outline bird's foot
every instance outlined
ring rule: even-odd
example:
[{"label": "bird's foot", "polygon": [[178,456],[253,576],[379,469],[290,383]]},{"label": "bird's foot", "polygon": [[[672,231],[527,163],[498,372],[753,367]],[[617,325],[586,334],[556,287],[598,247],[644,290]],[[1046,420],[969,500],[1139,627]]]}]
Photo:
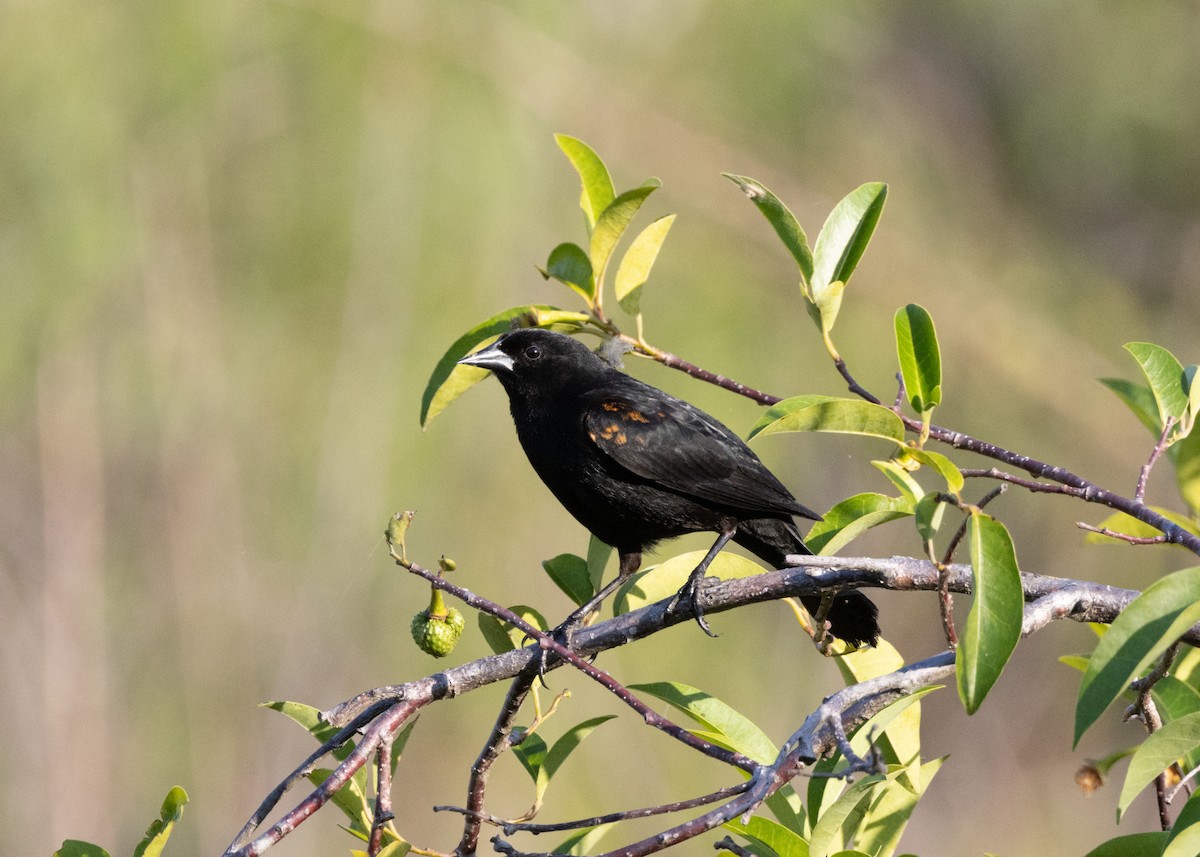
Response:
[{"label": "bird's foot", "polygon": [[674,611],[681,603],[686,603],[691,607],[695,619],[700,628],[709,636],[714,638],[718,636],[707,623],[699,598],[700,593],[707,579],[702,566],[692,573],[686,582],[676,593],[668,604],[668,612]]},{"label": "bird's foot", "polygon": [[581,618],[573,613],[564,621],[537,639],[540,649],[538,658],[537,679],[549,690],[545,677],[548,668],[548,659],[551,652],[550,640],[565,648],[570,649],[572,636],[581,622]]}]

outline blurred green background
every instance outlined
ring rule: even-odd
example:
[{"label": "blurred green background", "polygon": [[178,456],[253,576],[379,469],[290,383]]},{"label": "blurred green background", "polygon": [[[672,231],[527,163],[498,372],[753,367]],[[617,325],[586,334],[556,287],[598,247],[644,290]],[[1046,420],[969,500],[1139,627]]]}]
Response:
[{"label": "blurred green background", "polygon": [[[128,855],[170,785],[183,784],[193,799],[170,853],[218,854],[264,795],[309,749],[306,734],[256,703],[287,697],[326,707],[367,687],[424,676],[436,663],[412,647],[407,624],[428,593],[387,562],[379,534],[392,511],[419,509],[410,548],[428,565],[443,551],[459,561],[458,582],[506,603],[529,602],[556,616],[568,607],[540,574],[540,559],[586,548],[585,534],[552,500],[520,456],[498,384],[479,386],[423,433],[416,424],[421,390],[438,356],[468,326],[515,303],[576,303],[533,269],[559,241],[583,239],[576,178],[551,138],[556,130],[584,138],[606,158],[620,188],[657,174],[665,183],[642,215],[680,214],[643,299],[649,339],[706,367],[778,394],[842,391],[799,301],[792,262],[760,216],[720,171],[754,175],[789,203],[812,237],[836,199],[868,179],[890,182],[889,206],[843,307],[835,339],[860,380],[888,399],[894,390],[891,313],[910,300],[927,306],[939,326],[947,375],[940,422],[1055,462],[1130,494],[1150,438],[1094,378],[1137,374],[1121,343],[1151,339],[1194,363],[1200,306],[1200,72],[1194,4],[891,3],[443,2],[74,2],[0,3],[0,689],[9,737],[0,751],[0,851],[47,855],[66,837],[90,839]],[[1090,631],[1070,624],[1026,642],[983,711],[968,719],[950,689],[926,702],[926,755],[954,754],[918,810],[904,848],[927,855],[1081,853],[1113,833],[1114,788],[1086,800],[1071,782],[1078,764],[1138,738],[1115,714],[1072,754],[1069,716],[1079,678],[1054,658],[1090,647]],[[681,679],[732,701],[781,742],[839,678],[796,633],[787,608],[765,605],[715,619],[717,642],[687,626],[601,661],[628,681]],[[596,733],[548,797],[546,821],[686,796],[729,779],[625,716]],[[427,808],[463,800],[465,775],[501,700],[500,687],[426,711],[399,771],[398,826],[419,843],[450,849],[458,823]],[[1147,549],[1084,547],[1075,520],[1100,521],[1100,510],[1012,491],[992,508],[1012,528],[1024,569],[1140,586],[1187,558]],[[756,446],[804,503],[819,509],[884,483],[867,461],[887,450],[846,439],[784,435]],[[881,595],[885,633],[912,659],[942,646],[933,595]],[[753,404],[640,361],[630,370],[700,404],[744,433],[759,413]],[[277,847],[280,855],[338,854],[351,845],[330,809]],[[573,691],[563,723],[620,709],[577,677],[556,673],[551,685]],[[514,763],[494,786],[492,810],[512,815],[532,798]],[[893,524],[854,548],[884,555],[918,550],[910,529]],[[1165,470],[1150,483],[1153,502],[1176,502]],[[1121,828],[1129,833],[1154,823],[1148,798]],[[485,652],[472,623],[455,661]]]}]

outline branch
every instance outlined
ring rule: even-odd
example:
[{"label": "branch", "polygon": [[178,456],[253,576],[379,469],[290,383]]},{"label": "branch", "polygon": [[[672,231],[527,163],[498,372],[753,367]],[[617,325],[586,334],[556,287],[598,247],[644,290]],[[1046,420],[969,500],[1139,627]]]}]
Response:
[{"label": "branch", "polygon": [[[435,587],[451,594],[473,607],[496,617],[513,626],[535,641],[533,648],[538,651],[538,672],[543,673],[567,663],[602,686],[639,714],[646,723],[690,747],[725,763],[750,771],[755,767],[754,761],[739,753],[725,749],[702,739],[656,712],[610,675],[580,655],[575,647],[569,648],[552,635],[534,627],[516,613],[457,585],[452,584],[439,574],[397,557],[397,562]],[[669,611],[679,618],[694,618],[697,610],[691,605],[666,602]],[[543,650],[557,657],[543,659]]]},{"label": "branch", "polygon": [[[332,708],[323,718],[341,729],[270,794],[226,852],[226,857],[259,855],[323,805],[349,777],[371,758],[383,739],[391,739],[413,714],[431,702],[452,698],[536,668],[543,654],[540,641],[520,649],[485,657],[412,682],[370,690]],[[698,599],[705,613],[716,614],[750,604],[789,597],[818,596],[850,588],[880,588],[898,591],[937,591],[940,571],[935,563],[909,557],[869,558],[794,556],[787,559],[797,565],[745,578],[715,582],[703,588]],[[1027,604],[1023,634],[1033,633],[1054,619],[1069,618],[1083,622],[1111,623],[1139,593],[1134,590],[1022,572],[1022,583]],[[842,728],[852,729],[891,701],[945,676],[953,667],[954,653],[944,652],[887,676],[857,685],[833,695],[830,704],[842,712]],[[670,598],[576,631],[571,638],[571,663],[652,635],[668,627],[693,620],[690,604],[670,608]],[[751,772],[751,787],[734,801],[656,837],[654,841],[687,839],[752,810],[796,771],[779,763],[766,767],[724,750],[725,760]],[[249,837],[286,791],[315,766],[315,761],[366,728],[357,748],[327,780],[265,833],[249,843]],[[838,744],[834,729],[813,720],[830,716],[828,707],[812,715],[794,738],[793,762],[807,764]],[[948,590],[963,594],[971,591],[971,571],[968,565],[954,564],[944,567]],[[456,595],[460,590],[477,603],[484,600],[439,578],[433,583]],[[652,853],[646,844],[611,853],[629,856]],[[1200,646],[1200,623],[1181,638],[1185,642]],[[548,658],[547,670],[564,665],[558,656]]]},{"label": "branch", "polygon": [[[827,697],[785,744],[773,764],[761,766],[754,774],[746,791],[723,806],[641,841],[606,852],[598,857],[643,857],[666,849],[754,811],[776,791],[818,760],[839,751],[858,769],[867,769],[870,763],[855,760],[852,753],[848,754],[847,732],[857,729],[889,705],[925,687],[944,680],[955,671],[955,653],[946,651],[888,674],[852,685]],[[1069,589],[1063,588],[1039,597],[1026,606],[1022,634],[1034,633],[1051,620],[1067,615],[1076,603]],[[548,855],[521,852],[496,837],[496,850],[514,857],[552,857]]]},{"label": "branch", "polygon": [[1140,545],[1165,544],[1169,541],[1165,535],[1161,535],[1149,537],[1140,537],[1113,530],[1107,527],[1098,527],[1081,522],[1076,522],[1076,526],[1081,529],[1136,546]]},{"label": "branch", "polygon": [[[1040,479],[1048,479],[1058,484],[1052,487],[1042,483],[1032,483],[994,469],[990,471],[964,471],[964,475],[981,476],[1002,479],[1032,490],[1064,494],[1121,511],[1157,529],[1165,535],[1168,542],[1178,544],[1200,556],[1200,537],[1187,531],[1163,515],[1144,505],[1139,497],[1128,498],[1107,490],[1062,467],[1055,466],[956,431],[935,424],[927,427],[928,437],[955,448],[975,453],[1025,471]],[[695,377],[767,405],[776,404],[781,399],[698,367],[672,354],[630,339],[636,351]],[[836,357],[834,366],[847,383],[849,390],[869,402],[881,404],[880,400],[856,382],[842,358]],[[921,436],[926,429],[921,421],[896,410],[908,431]],[[1142,471],[1146,477],[1158,456],[1153,455]],[[1144,481],[1139,479],[1139,485],[1144,490]]]},{"label": "branch", "polygon": [[637,339],[621,333],[618,337],[629,346],[631,350],[698,379],[751,399],[763,405],[772,405],[780,401],[780,397],[771,395],[700,367],[672,353],[664,351]]},{"label": "branch", "polygon": [[[832,694],[787,741],[772,764],[760,766],[751,778],[749,789],[731,801],[700,816],[637,842],[606,852],[598,857],[644,857],[684,842],[736,818],[754,812],[764,801],[808,766],[838,748],[839,736],[858,727],[892,702],[938,681],[953,673],[954,653],[944,652],[892,673],[854,685]],[[496,837],[493,841],[497,850],[513,857],[551,857],[547,854],[522,852]]]},{"label": "branch", "polygon": [[1166,419],[1160,436],[1145,465],[1141,468],[1135,490],[1134,500],[1139,503],[1144,502],[1144,497],[1150,473],[1152,469],[1168,445],[1168,438],[1176,423],[1176,418],[1172,416]]},{"label": "branch", "polygon": [[468,785],[468,797],[463,830],[456,852],[462,854],[473,854],[478,844],[486,786],[492,766],[509,745],[508,740],[516,721],[516,716],[536,677],[541,660],[533,660],[513,681],[488,739],[471,769]]},{"label": "branch", "polygon": [[225,852],[226,857],[258,857],[326,804],[376,752],[384,741],[391,741],[408,720],[436,697],[431,693],[422,698],[410,698],[396,703],[377,716],[348,757],[312,792],[266,831],[251,842],[239,846],[240,836]]},{"label": "branch", "polygon": [[450,806],[435,806],[433,811],[446,811],[478,816],[479,820],[501,828],[506,836],[520,831],[537,835],[549,832],[559,832],[614,823],[620,821],[643,818],[680,811],[705,805],[745,792],[751,785],[746,781],[697,797],[657,806],[620,811],[584,819],[548,824],[508,821],[485,813],[472,813],[468,810]]}]

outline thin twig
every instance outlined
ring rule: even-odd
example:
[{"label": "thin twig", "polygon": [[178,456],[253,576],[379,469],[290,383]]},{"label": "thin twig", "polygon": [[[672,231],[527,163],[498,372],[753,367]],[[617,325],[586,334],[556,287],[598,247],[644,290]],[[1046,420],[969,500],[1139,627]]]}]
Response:
[{"label": "thin twig", "polygon": [[474,815],[482,821],[502,829],[505,835],[523,832],[535,835],[551,832],[560,832],[671,813],[706,805],[743,793],[751,786],[748,780],[698,797],[662,805],[615,812],[589,818],[557,823],[541,823],[517,822],[501,819],[486,813],[473,813],[469,810],[451,806],[435,806],[433,811],[443,811]]},{"label": "thin twig", "polygon": [[404,697],[401,695],[387,702],[377,703],[360,711],[354,718],[313,752],[295,769],[269,793],[236,836],[226,851],[227,854],[235,853],[249,842],[253,833],[269,815],[286,792],[315,769],[317,762],[327,754],[340,747],[353,738],[361,728],[372,722],[380,713],[388,709]]},{"label": "thin twig", "polygon": [[389,740],[383,740],[376,753],[377,787],[374,815],[369,842],[368,853],[369,857],[377,857],[383,845],[384,833],[394,818],[392,810],[391,788],[392,782],[391,767],[393,743]]},{"label": "thin twig", "polygon": [[1167,537],[1163,535],[1148,537],[1139,537],[1113,530],[1107,527],[1098,527],[1082,522],[1075,522],[1078,528],[1137,546],[1144,545],[1164,544],[1168,543]]},{"label": "thin twig", "polygon": [[877,774],[886,773],[886,765],[879,750],[874,744],[872,738],[870,760],[864,759],[855,752],[846,733],[841,711],[827,703],[818,710],[827,718],[832,729],[837,748],[847,763],[846,768],[836,772],[831,772],[826,776],[848,779],[855,773]]},{"label": "thin twig", "polygon": [[1178,796],[1179,792],[1189,786],[1192,780],[1195,779],[1200,772],[1200,766],[1192,768],[1187,774],[1183,776],[1180,780],[1167,796],[1167,802],[1172,804]]},{"label": "thin twig", "polygon": [[459,844],[456,850],[458,854],[472,854],[476,850],[480,833],[479,818],[482,812],[487,784],[493,764],[509,746],[509,737],[515,724],[516,716],[537,677],[539,661],[533,658],[528,665],[512,682],[488,739],[470,770],[468,785],[467,812]]},{"label": "thin twig", "polygon": [[1168,445],[1168,438],[1176,422],[1176,417],[1170,416],[1165,419],[1161,434],[1146,464],[1141,468],[1135,490],[1134,500],[1139,503],[1143,503],[1150,472]]},{"label": "thin twig", "polygon": [[[1012,482],[1030,490],[1065,494],[1122,511],[1161,531],[1169,542],[1181,545],[1200,556],[1200,537],[1188,531],[1135,498],[1127,498],[1107,490],[1068,470],[941,426],[934,425],[924,426],[920,420],[900,412],[899,416],[908,432],[931,438],[954,448],[972,452],[1023,470],[1040,479],[1048,479],[1059,485],[1053,489],[1042,483],[1024,481],[998,470],[971,472],[964,471],[964,476],[988,476]],[[698,367],[674,355],[631,339],[636,351],[695,377],[767,405],[775,404],[781,399]],[[840,356],[834,360],[836,369],[847,383],[849,390],[869,402],[881,404],[880,400],[857,382]]]},{"label": "thin twig", "polygon": [[[1178,651],[1179,643],[1176,642],[1166,649],[1156,662],[1151,672],[1142,678],[1132,682],[1130,686],[1138,695],[1132,709],[1134,714],[1145,726],[1148,733],[1152,734],[1162,728],[1162,721],[1151,693],[1156,683],[1168,675]],[[1155,778],[1155,791],[1161,829],[1166,832],[1171,829],[1171,821],[1169,811],[1167,772],[1163,771]],[[1178,776],[1183,776],[1176,763],[1171,766]]]},{"label": "thin twig", "polygon": [[876,404],[882,404],[881,400],[875,396],[859,384],[851,374],[843,358],[839,356],[834,359],[834,366],[847,384],[849,391],[869,402]]},{"label": "thin twig", "polygon": [[950,578],[949,563],[942,562],[937,564],[939,569],[938,586],[938,594],[939,612],[948,646],[951,650],[955,650],[959,642],[953,616],[953,597],[950,591]]},{"label": "thin twig", "polygon": [[326,804],[374,754],[382,741],[392,739],[398,732],[424,705],[434,700],[431,696],[425,699],[409,699],[395,704],[376,717],[355,748],[317,788],[267,830],[252,841],[235,849],[233,845],[225,852],[225,857],[257,857],[279,841]]},{"label": "thin twig", "polygon": [[763,405],[774,405],[782,399],[766,393],[700,367],[674,354],[667,352],[631,338],[624,336],[632,345],[632,350],[649,357],[666,366],[683,372],[698,379],[751,399]]}]

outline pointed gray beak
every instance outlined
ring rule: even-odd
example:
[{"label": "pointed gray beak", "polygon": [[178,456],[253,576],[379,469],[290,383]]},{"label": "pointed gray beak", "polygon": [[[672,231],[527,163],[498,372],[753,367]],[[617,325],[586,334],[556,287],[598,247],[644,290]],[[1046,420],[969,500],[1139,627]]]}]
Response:
[{"label": "pointed gray beak", "polygon": [[514,365],[513,359],[502,351],[496,342],[459,360],[457,364],[473,366],[493,371],[504,370],[511,371]]}]

